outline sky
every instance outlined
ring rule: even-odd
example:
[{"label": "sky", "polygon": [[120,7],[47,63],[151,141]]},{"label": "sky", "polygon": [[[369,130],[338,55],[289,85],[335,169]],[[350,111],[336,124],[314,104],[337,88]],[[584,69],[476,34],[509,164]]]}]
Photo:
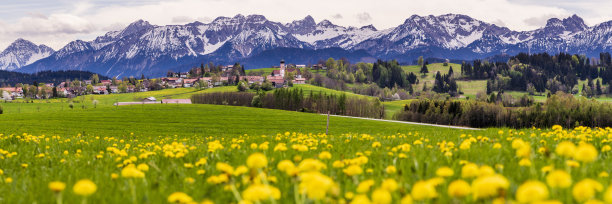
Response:
[{"label": "sky", "polygon": [[451,13],[468,15],[474,18],[518,31],[531,30],[544,26],[549,18],[565,18],[575,14],[583,18],[589,27],[612,19],[612,1],[608,0],[402,0],[311,0],[304,1],[288,0],[0,0],[0,50],[4,49],[16,39],[21,38],[40,44],[45,44],[57,50],[70,42],[78,39],[88,41],[109,31],[120,30],[136,20],[143,19],[155,25],[168,25],[185,24],[197,21],[208,23],[220,16],[232,17],[238,14],[248,15],[259,14],[266,16],[269,20],[286,23],[301,19],[310,14],[318,22],[326,19],[337,25],[358,27],[372,24],[380,30],[400,25],[412,15],[441,15]]}]

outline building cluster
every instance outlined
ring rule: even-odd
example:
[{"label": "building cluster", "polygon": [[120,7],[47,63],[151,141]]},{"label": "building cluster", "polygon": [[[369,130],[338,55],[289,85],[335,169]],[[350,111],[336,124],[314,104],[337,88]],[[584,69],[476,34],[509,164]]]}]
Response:
[{"label": "building cluster", "polygon": [[100,80],[95,83],[91,80],[60,82],[62,83],[56,85],[52,83],[40,84],[36,86],[30,85],[23,85],[15,87],[8,87],[0,88],[1,94],[1,98],[5,100],[11,100],[24,97],[35,98],[65,97],[70,98],[86,94],[114,94],[119,93],[142,92],[167,88],[191,87],[208,88],[220,86],[237,84],[237,81],[246,81],[250,85],[255,83],[261,85],[268,82],[275,88],[287,87],[291,84],[305,84],[306,80],[302,75],[302,68],[307,67],[304,65],[295,65],[295,68],[288,68],[282,59],[279,66],[269,74],[264,76],[250,76],[245,74],[243,69],[239,75],[236,74],[236,65],[221,66],[215,70],[220,71],[204,78],[203,72],[210,72],[210,68],[202,69],[194,69],[189,72],[169,73],[167,77],[152,80],[146,79],[142,79],[138,80],[131,78],[127,81],[115,79],[111,80]]}]

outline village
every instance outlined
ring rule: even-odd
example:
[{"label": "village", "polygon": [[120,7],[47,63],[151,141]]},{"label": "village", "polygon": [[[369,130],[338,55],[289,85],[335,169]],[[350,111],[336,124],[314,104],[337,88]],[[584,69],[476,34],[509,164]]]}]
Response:
[{"label": "village", "polygon": [[[302,74],[302,70],[308,67],[305,65],[286,65],[284,60],[281,60],[279,66],[272,66],[272,72],[266,75],[247,75],[243,66],[237,63],[233,65],[217,66],[209,65],[193,68],[187,72],[176,72],[169,71],[166,77],[148,79],[143,76],[139,79],[132,77],[120,79],[115,78],[100,80],[98,75],[93,75],[90,79],[84,80],[69,80],[56,84],[52,83],[26,84],[17,84],[16,86],[0,88],[2,92],[1,99],[5,101],[9,101],[26,98],[33,99],[64,98],[73,98],[79,96],[93,94],[101,95],[152,91],[171,88],[192,88],[204,89],[223,86],[235,86],[242,82],[246,83],[249,87],[261,87],[265,86],[273,88],[291,87],[294,84],[305,84],[307,80]],[[322,67],[319,64],[312,67]],[[147,99],[150,103],[152,98]]]}]

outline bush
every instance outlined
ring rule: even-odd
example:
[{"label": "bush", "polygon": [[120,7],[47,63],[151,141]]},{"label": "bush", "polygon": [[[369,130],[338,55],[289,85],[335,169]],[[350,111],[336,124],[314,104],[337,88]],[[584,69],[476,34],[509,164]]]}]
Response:
[{"label": "bush", "polygon": [[273,90],[274,88],[272,84],[273,83],[268,82],[264,82],[261,87],[262,90],[267,91]]},{"label": "bush", "polygon": [[238,83],[237,88],[239,92],[244,92],[248,90],[249,88],[246,82],[242,81]]}]

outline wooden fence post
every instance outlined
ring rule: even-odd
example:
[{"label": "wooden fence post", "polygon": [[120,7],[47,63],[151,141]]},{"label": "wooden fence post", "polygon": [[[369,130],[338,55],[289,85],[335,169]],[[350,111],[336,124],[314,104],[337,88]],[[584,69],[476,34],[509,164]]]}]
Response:
[{"label": "wooden fence post", "polygon": [[326,135],[328,135],[329,128],[330,118],[330,111],[328,111],[327,116],[327,122],[326,131]]}]

